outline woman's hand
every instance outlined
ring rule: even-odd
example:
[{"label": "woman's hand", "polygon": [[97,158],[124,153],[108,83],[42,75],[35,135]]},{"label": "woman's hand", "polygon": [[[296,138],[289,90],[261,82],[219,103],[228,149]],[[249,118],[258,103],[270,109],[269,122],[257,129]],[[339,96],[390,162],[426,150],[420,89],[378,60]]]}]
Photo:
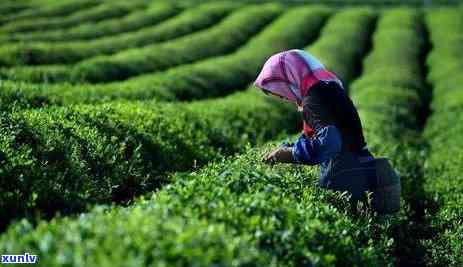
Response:
[{"label": "woman's hand", "polygon": [[292,148],[290,147],[279,147],[268,154],[263,158],[263,162],[267,164],[284,163],[293,163],[294,161],[292,153]]}]

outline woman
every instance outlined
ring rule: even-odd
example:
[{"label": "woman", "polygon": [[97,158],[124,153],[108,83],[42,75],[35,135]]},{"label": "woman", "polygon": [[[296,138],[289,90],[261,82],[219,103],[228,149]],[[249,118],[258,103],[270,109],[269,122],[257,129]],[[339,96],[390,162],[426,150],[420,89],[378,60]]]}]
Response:
[{"label": "woman", "polygon": [[267,93],[294,102],[303,115],[304,129],[303,133],[294,144],[285,144],[271,152],[264,158],[264,162],[271,164],[279,162],[313,165],[320,165],[320,186],[338,191],[349,191],[353,202],[366,200],[365,191],[373,191],[374,195],[373,202],[374,207],[381,213],[388,213],[398,210],[400,199],[400,181],[386,159],[375,159],[368,149],[363,133],[360,119],[357,110],[336,75],[329,71],[313,56],[302,50],[289,50],[274,55],[268,59],[254,85]]}]

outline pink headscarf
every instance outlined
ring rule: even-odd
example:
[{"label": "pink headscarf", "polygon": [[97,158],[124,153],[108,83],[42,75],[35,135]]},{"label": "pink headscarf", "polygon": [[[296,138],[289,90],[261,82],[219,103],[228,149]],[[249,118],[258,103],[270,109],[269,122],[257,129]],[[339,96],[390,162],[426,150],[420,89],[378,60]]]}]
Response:
[{"label": "pink headscarf", "polygon": [[257,87],[293,102],[300,104],[304,96],[306,96],[310,87],[320,81],[334,81],[342,85],[341,81],[331,72],[327,71],[323,65],[312,55],[302,50],[294,49],[275,54],[267,60],[262,69],[254,84]]}]

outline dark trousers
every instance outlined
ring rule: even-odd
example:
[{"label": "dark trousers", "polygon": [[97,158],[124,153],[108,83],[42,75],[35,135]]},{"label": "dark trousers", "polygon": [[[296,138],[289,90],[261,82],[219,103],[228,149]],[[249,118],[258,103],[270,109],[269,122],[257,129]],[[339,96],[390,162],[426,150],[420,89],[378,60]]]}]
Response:
[{"label": "dark trousers", "polygon": [[366,196],[365,191],[371,191],[377,185],[373,184],[376,180],[376,169],[375,162],[371,156],[371,160],[362,160],[362,157],[358,153],[346,152],[342,152],[333,158],[320,164],[320,179],[319,184],[321,187],[337,191],[348,191],[351,195],[351,202],[366,201]]}]

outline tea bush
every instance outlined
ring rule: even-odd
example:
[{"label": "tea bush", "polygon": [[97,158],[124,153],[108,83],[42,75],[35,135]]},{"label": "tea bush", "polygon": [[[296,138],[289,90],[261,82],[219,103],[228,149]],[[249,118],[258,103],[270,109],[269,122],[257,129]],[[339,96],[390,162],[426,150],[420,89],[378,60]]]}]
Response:
[{"label": "tea bush", "polygon": [[75,12],[82,10],[88,9],[97,5],[102,2],[99,0],[73,0],[65,2],[61,2],[48,5],[43,5],[39,7],[34,8],[25,10],[16,14],[11,14],[7,16],[0,18],[0,23],[5,24],[9,22],[20,21],[26,20],[34,18],[43,18],[56,17],[70,15]]},{"label": "tea bush", "polygon": [[0,6],[0,15],[5,16],[12,15],[10,14],[18,13],[21,11],[23,11],[31,7],[29,4],[25,3],[2,3]]},{"label": "tea bush", "polygon": [[66,17],[56,18],[37,18],[33,17],[29,19],[25,19],[17,21],[12,21],[4,25],[0,26],[0,33],[22,32],[37,31],[54,29],[70,27],[76,24],[84,22],[95,22],[110,18],[118,17],[138,9],[146,7],[147,2],[143,0],[133,0],[129,3],[121,1],[113,1],[95,6],[81,11],[75,12]]},{"label": "tea bush", "polygon": [[[204,264],[275,266],[294,266],[373,265],[392,266],[390,255],[394,241],[388,236],[388,223],[394,223],[394,218],[385,219],[386,223],[379,223],[376,217],[365,210],[352,214],[344,196],[319,190],[314,186],[316,177],[315,168],[276,166],[272,168],[261,164],[260,159],[269,146],[249,151],[242,156],[211,164],[201,170],[191,174],[176,174],[172,176],[173,184],[167,186],[149,200],[139,200],[133,205],[127,208],[116,207],[111,209],[96,208],[91,212],[76,218],[55,219],[48,223],[43,222],[35,229],[26,221],[13,225],[0,242],[0,248],[8,252],[24,249],[40,254],[49,254],[39,262],[50,267],[58,264],[81,265],[104,265],[103,259],[108,262],[116,263],[117,252],[108,256],[103,256],[111,246],[112,251],[132,251],[127,261],[142,264],[166,265],[179,264],[187,265]],[[294,107],[283,112],[273,107],[266,112],[260,112],[254,107],[249,111],[260,113],[262,117],[258,121],[265,124],[274,123],[273,129],[289,129],[269,116],[282,116],[282,120],[295,119]],[[354,48],[337,54],[339,58],[331,58],[343,69],[357,61],[361,55]],[[211,105],[223,100],[208,100],[189,104],[192,111],[202,110],[207,113],[215,109]],[[246,107],[251,95],[271,101],[257,90],[253,92],[238,93],[243,99],[238,100],[240,110]],[[50,236],[46,251],[40,251],[38,243],[42,235]],[[340,48],[345,45],[345,40],[340,40],[330,45]],[[369,39],[352,33],[352,39]],[[207,234],[216,229],[220,229],[217,235]],[[77,255],[72,251],[81,251],[84,247],[85,253]],[[21,238],[18,242],[8,243],[13,238]],[[184,244],[172,251],[173,244]],[[91,243],[99,243],[98,247],[86,245]],[[364,10],[358,10],[359,14],[363,14]],[[204,105],[203,110],[196,105]],[[188,223],[180,218],[188,218]],[[223,244],[229,244],[222,250]],[[16,236],[21,231],[22,237]],[[75,242],[65,240],[80,240]]]},{"label": "tea bush", "polygon": [[158,45],[148,46],[126,50],[111,56],[92,59],[78,64],[73,71],[73,78],[79,81],[100,82],[122,79],[148,72],[159,71],[167,68],[212,56],[230,52],[234,50],[263,28],[282,12],[282,7],[275,5],[261,5],[259,6],[247,6],[235,12],[216,25],[208,29],[167,42]]},{"label": "tea bush", "polygon": [[[58,42],[66,42],[78,40],[90,40],[127,32],[138,30],[148,26],[154,25],[179,13],[181,9],[171,4],[160,2],[149,5],[146,9],[136,10],[120,18],[107,19],[96,23],[84,23],[65,29],[46,30],[38,32],[18,33],[13,33],[6,35],[0,37],[2,42]],[[24,50],[28,47],[24,45]]]},{"label": "tea bush", "polygon": [[[96,82],[103,82],[126,79],[126,78],[148,72],[158,71],[181,64],[188,63],[199,59],[229,52],[235,49],[282,12],[282,7],[275,5],[267,5],[265,6],[249,6],[233,13],[222,21],[210,28],[159,44],[155,44],[123,50],[113,55],[93,57],[79,63],[71,67],[64,67],[59,75],[64,79],[77,82],[83,81]],[[85,57],[85,48],[83,55],[63,53],[43,54],[43,59],[37,54],[30,58],[36,62],[55,63],[64,63]],[[13,56],[12,59],[17,60],[18,56]],[[45,70],[38,68],[39,72],[44,72]],[[72,59],[71,55],[79,55]],[[54,49],[54,45],[49,48]]]},{"label": "tea bush", "polygon": [[20,83],[4,82],[3,87],[0,91],[0,101],[3,101],[0,110],[10,110],[14,108],[35,107],[52,104],[64,105],[72,103],[95,103],[118,99],[141,100],[153,99],[166,100],[187,100],[226,95],[237,89],[246,87],[252,79],[254,79],[266,58],[277,52],[287,49],[300,47],[309,43],[318,36],[319,30],[330,13],[329,9],[317,7],[306,7],[288,11],[269,25],[261,32],[255,36],[234,53],[224,56],[202,60],[192,64],[188,64],[172,68],[164,72],[139,76],[122,82],[110,83],[103,85],[80,85],[76,86],[63,84],[51,85],[35,85]]},{"label": "tea bush", "polygon": [[381,136],[380,140],[373,140],[378,144],[390,143],[391,147],[400,140],[404,141],[409,134],[412,140],[419,134],[418,115],[422,105],[422,94],[424,89],[421,65],[421,54],[424,48],[422,26],[418,12],[411,9],[393,9],[384,12],[378,22],[377,29],[374,34],[372,52],[364,59],[362,76],[351,85],[351,95],[358,108],[365,126],[367,133],[372,130],[375,136]]},{"label": "tea bush", "polygon": [[58,211],[66,213],[77,211],[92,203],[127,200],[139,193],[157,188],[166,181],[164,172],[190,169],[222,156],[240,151],[248,142],[255,144],[273,137],[283,129],[294,129],[298,124],[291,117],[295,112],[282,103],[269,100],[253,91],[238,93],[222,99],[189,103],[163,104],[154,102],[138,103],[109,103],[104,105],[56,107],[5,114],[0,118],[0,170],[2,194],[0,199],[3,221],[13,217],[48,214]]},{"label": "tea bush", "polygon": [[427,147],[425,141],[421,137],[422,120],[421,116],[426,105],[426,98],[429,93],[424,82],[425,69],[422,65],[426,50],[425,35],[421,12],[411,9],[392,9],[384,12],[378,22],[377,29],[374,35],[372,52],[365,58],[363,68],[363,75],[351,85],[351,96],[359,111],[367,141],[370,148],[376,156],[388,156],[401,178],[401,196],[402,200],[401,210],[397,216],[399,222],[391,227],[390,235],[394,240],[395,266],[425,266],[424,254],[428,251],[420,245],[420,240],[431,233],[423,222],[422,214],[428,203],[428,198],[423,188],[423,168]]},{"label": "tea bush", "polygon": [[428,77],[433,86],[432,114],[425,129],[425,138],[430,142],[431,148],[426,164],[426,191],[441,205],[438,214],[428,213],[427,219],[430,224],[438,229],[438,235],[424,242],[430,253],[427,258],[429,266],[463,266],[463,198],[462,157],[463,145],[462,141],[463,103],[463,95],[460,90],[463,72],[463,66],[460,59],[463,46],[460,34],[463,24],[460,10],[452,9],[443,9],[430,11],[425,15],[433,48],[428,61],[429,73]]},{"label": "tea bush", "polygon": [[[409,8],[393,8],[378,11],[365,7],[336,9],[314,6],[285,9],[283,5],[244,6],[234,3],[211,3],[183,10],[173,3],[140,1],[135,5],[89,0],[50,4],[44,0],[22,4],[0,3],[1,42],[0,63],[13,68],[2,68],[0,76],[9,80],[0,82],[0,228],[17,219],[0,238],[1,254],[21,254],[27,251],[38,255],[41,266],[141,266],[145,265],[224,266],[463,266],[461,148],[463,93],[458,89],[462,82],[461,44],[462,10],[446,8],[420,10]],[[223,96],[246,87],[255,77],[266,59],[276,52],[301,47],[312,53],[341,77],[359,110],[369,147],[378,156],[389,156],[402,179],[402,210],[394,216],[379,217],[367,209],[349,207],[345,195],[316,188],[317,174],[314,167],[280,165],[269,167],[259,162],[274,143],[254,149],[243,149],[248,144],[255,145],[297,128],[299,119],[293,107],[267,97],[254,88],[218,99],[181,103],[162,103]],[[430,90],[424,78],[434,87],[431,116],[421,136]],[[132,204],[128,206],[96,206],[86,213],[44,221],[59,213],[66,215],[89,210],[93,205],[115,203]],[[236,25],[248,30],[245,35],[229,36]],[[56,82],[81,82],[94,82],[130,79],[104,84],[73,84]],[[428,49],[428,30],[433,48],[424,68],[423,63]],[[13,81],[52,82],[58,84],[36,84]],[[12,32],[42,28],[43,32]],[[151,196],[132,198],[154,190]],[[51,64],[61,65],[20,66],[24,64]],[[108,10],[109,5],[116,5],[122,9]],[[242,155],[223,158],[247,150]],[[6,9],[17,13],[3,15]],[[371,52],[360,62],[372,45]]]},{"label": "tea bush", "polygon": [[[84,41],[73,41],[53,43],[41,43],[9,44],[2,47],[0,51],[4,57],[4,62],[10,62],[13,64],[25,64],[72,63],[99,55],[112,54],[125,49],[140,47],[145,46],[179,37],[211,26],[219,21],[225,16],[234,10],[235,5],[227,3],[214,3],[212,4],[206,4],[194,9],[188,10],[181,14],[173,17],[153,26],[142,28],[136,31]],[[7,69],[8,76],[13,78],[18,77],[23,80],[27,80],[35,82],[42,81],[54,81],[57,79],[66,80],[69,73],[68,66],[59,66],[59,69],[64,73],[68,75],[63,77],[56,75],[47,75],[54,66],[41,65],[32,67],[19,67]],[[154,17],[160,20],[167,16],[175,14],[178,9],[171,5],[156,2],[147,12],[153,12]],[[108,32],[106,24],[101,23],[101,25],[92,25],[91,27],[82,25],[83,28],[89,30],[94,34],[100,34]],[[108,25],[113,29],[121,29],[113,23]],[[72,38],[73,33],[65,33],[65,36]],[[23,72],[26,74],[15,75],[16,72]],[[32,78],[36,76],[40,77],[44,75],[44,78]],[[42,36],[46,37],[46,33]]]},{"label": "tea bush", "polygon": [[54,219],[50,222],[41,222],[35,230],[26,220],[15,224],[0,238],[0,249],[5,253],[12,254],[29,251],[39,255],[39,264],[45,266],[67,265],[72,266],[120,266],[129,264],[162,266],[167,265],[180,265],[195,266],[211,264],[229,266],[391,266],[389,253],[392,241],[384,234],[387,230],[387,223],[376,223],[376,218],[367,212],[350,213],[345,197],[317,189],[314,184],[315,168],[268,167],[260,163],[261,154],[269,148],[265,147],[219,163],[209,165],[197,173],[189,174],[176,174],[172,178],[175,182],[146,200],[139,200],[128,208],[117,207],[106,209],[99,207],[90,212],[75,218]]},{"label": "tea bush", "polygon": [[[312,45],[304,48],[309,52],[321,60],[326,67],[336,73],[346,85],[359,73],[362,57],[368,48],[369,42],[375,23],[377,14],[372,9],[366,8],[345,8],[330,19],[322,31],[319,39]],[[353,62],[347,65],[346,62]]]}]

